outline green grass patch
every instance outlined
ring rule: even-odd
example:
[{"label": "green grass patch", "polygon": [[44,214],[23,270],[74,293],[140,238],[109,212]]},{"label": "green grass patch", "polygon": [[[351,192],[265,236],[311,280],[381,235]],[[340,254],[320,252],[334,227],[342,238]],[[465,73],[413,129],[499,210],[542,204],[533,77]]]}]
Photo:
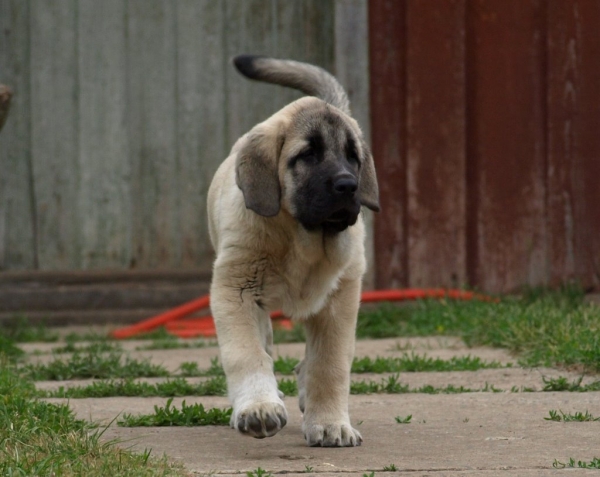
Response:
[{"label": "green grass patch", "polygon": [[564,391],[573,392],[579,392],[600,391],[600,380],[583,385],[581,384],[584,377],[580,377],[573,381],[569,381],[566,377],[562,377],[555,378],[542,378],[544,385],[543,391],[548,392],[560,392]]},{"label": "green grass patch", "polygon": [[110,378],[167,377],[170,373],[162,366],[153,364],[148,360],[137,360],[118,352],[103,353],[97,350],[93,349],[85,351],[73,353],[69,359],[56,358],[48,363],[27,364],[22,367],[22,371],[32,380],[63,380],[93,378],[106,379]]},{"label": "green grass patch", "polygon": [[96,353],[115,352],[119,352],[123,350],[122,346],[118,342],[104,341],[97,341],[83,345],[77,345],[75,341],[67,341],[66,345],[51,349],[53,354],[80,353]]},{"label": "green grass patch", "polygon": [[[53,391],[41,390],[36,391],[37,397],[68,398],[92,398],[121,396],[126,397],[172,397],[195,396],[223,396],[227,395],[226,381],[224,376],[216,376],[199,383],[189,383],[186,379],[179,377],[169,379],[163,382],[155,383],[139,382],[132,379],[97,381],[84,386],[60,387]],[[487,382],[483,388],[471,388],[453,385],[440,386],[424,385],[417,388],[411,388],[399,380],[399,375],[395,374],[377,381],[372,380],[350,381],[350,394],[402,394],[411,393],[434,394],[453,394],[483,392],[506,392]],[[287,396],[296,396],[298,392],[296,379],[281,378],[278,382],[278,387]],[[591,386],[580,386],[576,392],[597,391],[600,387],[600,381]],[[537,392],[532,388],[523,388],[513,387],[508,392]],[[564,387],[561,391],[574,391],[574,388]]]},{"label": "green grass patch", "polygon": [[135,348],[137,351],[150,350],[159,350],[182,349],[196,349],[217,346],[217,341],[211,341],[200,340],[192,341],[182,341],[173,336],[172,338],[153,339],[149,344],[139,346]]},{"label": "green grass patch", "polygon": [[580,412],[570,413],[565,413],[561,410],[549,410],[549,417],[543,418],[546,420],[558,422],[581,422],[600,421],[600,417],[596,418],[592,415],[586,410],[584,413]]},{"label": "green grass patch", "polygon": [[204,426],[213,425],[220,426],[229,425],[232,412],[232,408],[224,409],[215,408],[205,409],[202,404],[196,403],[188,406],[184,400],[180,409],[176,407],[172,407],[173,398],[169,398],[165,407],[154,406],[154,414],[147,414],[133,415],[126,413],[117,422],[118,425],[124,427],[143,427],[166,426]]},{"label": "green grass patch", "polygon": [[557,469],[570,468],[583,468],[600,469],[600,458],[595,457],[590,461],[580,461],[582,460],[575,461],[575,459],[571,458],[565,463],[555,459],[553,463],[553,467]]},{"label": "green grass patch", "polygon": [[4,356],[6,360],[13,362],[23,357],[25,352],[15,344],[14,340],[9,337],[0,334],[0,357]]},{"label": "green grass patch", "polygon": [[165,459],[151,458],[149,450],[139,455],[117,447],[118,441],[101,441],[103,431],[82,420],[76,419],[67,405],[58,405],[36,400],[34,385],[18,373],[16,369],[6,362],[0,362],[0,475],[12,476],[23,475],[49,475],[103,477],[107,475],[140,477],[141,476],[180,476],[189,475],[179,466],[173,466]]},{"label": "green grass patch", "polygon": [[448,300],[422,300],[404,306],[384,305],[374,310],[362,311],[358,317],[357,336],[361,338],[371,337],[375,338],[409,336],[453,335],[462,337],[468,345],[486,345],[506,348],[520,355],[522,364],[529,366],[572,366],[577,365],[594,372],[600,371],[600,306],[583,302],[584,294],[579,288],[566,287],[559,291],[532,290],[519,297],[504,297],[497,303],[473,301],[467,302]]},{"label": "green grass patch", "polygon": [[373,381],[352,381],[350,385],[350,394],[404,394],[411,393],[434,394],[454,394],[478,392],[505,392],[487,383],[482,389],[474,389],[461,386],[448,385],[441,387],[426,385],[416,388],[410,388],[408,384],[401,383],[397,374],[383,379],[379,382]]},{"label": "green grass patch", "polygon": [[283,378],[278,381],[278,389],[282,392],[287,396],[294,396],[298,395],[298,390],[297,381],[294,379],[289,379]]},{"label": "green grass patch", "polygon": [[226,376],[222,367],[219,363],[218,358],[211,358],[211,366],[207,369],[200,369],[197,362],[184,362],[180,365],[179,372],[180,376],[185,377],[199,377],[222,376]]},{"label": "green grass patch", "polygon": [[399,372],[429,372],[440,371],[444,372],[453,371],[475,371],[481,369],[494,369],[508,367],[496,361],[487,362],[477,357],[468,356],[454,357],[447,360],[419,355],[412,353],[397,357],[389,357],[385,358],[379,357],[373,358],[367,357],[359,358],[355,358],[352,367],[352,373],[376,373]]},{"label": "green grass patch", "polygon": [[16,317],[15,319],[3,322],[0,326],[0,335],[5,337],[16,343],[43,342],[57,342],[59,337],[56,332],[51,331],[42,323],[34,325],[25,317]]},{"label": "green grass patch", "polygon": [[404,417],[400,416],[396,416],[395,419],[396,423],[403,424],[407,424],[411,423],[412,415],[409,415]]},{"label": "green grass patch", "polygon": [[93,398],[122,396],[123,397],[169,397],[192,396],[225,396],[227,392],[225,377],[215,377],[202,382],[193,384],[182,378],[176,378],[157,383],[138,382],[131,379],[117,380],[97,381],[85,386],[61,387],[53,391],[38,391],[39,396],[43,397],[64,398]]},{"label": "green grass patch", "polygon": [[[262,467],[259,467],[253,471],[247,471],[246,474],[247,477],[273,477],[273,475],[271,472],[261,468]],[[312,472],[312,467],[311,470]]]},{"label": "green grass patch", "polygon": [[[138,382],[131,379],[97,381],[85,386],[60,387],[55,390],[39,390],[35,392],[38,397],[53,398],[67,398],[74,399],[78,398],[123,397],[172,397],[195,396],[225,396],[227,392],[226,379],[222,376],[216,376],[202,382],[193,384],[180,377],[157,383]],[[298,392],[297,381],[283,378],[279,382],[279,388],[286,396],[296,396]]]},{"label": "green grass patch", "polygon": [[[473,371],[481,369],[494,369],[506,367],[510,367],[510,364],[504,365],[496,361],[487,362],[477,357],[470,356],[454,357],[447,360],[419,355],[412,353],[397,357],[379,357],[373,358],[369,357],[355,358],[352,365],[351,371],[358,374],[367,373],[425,372],[440,371]],[[290,357],[283,357],[279,356],[274,362],[274,372],[284,375],[291,375],[299,361],[298,359]]]}]

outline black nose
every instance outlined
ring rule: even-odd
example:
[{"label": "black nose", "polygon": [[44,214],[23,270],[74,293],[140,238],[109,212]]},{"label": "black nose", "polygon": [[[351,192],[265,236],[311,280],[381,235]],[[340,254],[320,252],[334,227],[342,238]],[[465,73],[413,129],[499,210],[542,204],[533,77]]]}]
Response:
[{"label": "black nose", "polygon": [[333,188],[336,193],[343,195],[352,195],[356,192],[358,185],[357,180],[352,176],[348,174],[344,174],[336,177],[333,182]]}]

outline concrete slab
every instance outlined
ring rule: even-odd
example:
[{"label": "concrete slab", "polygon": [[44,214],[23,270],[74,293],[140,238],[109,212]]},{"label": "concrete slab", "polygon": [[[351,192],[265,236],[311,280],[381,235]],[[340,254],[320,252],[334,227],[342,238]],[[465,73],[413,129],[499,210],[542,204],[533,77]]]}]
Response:
[{"label": "concrete slab", "polygon": [[[488,477],[497,475],[532,476],[551,475],[554,458],[565,462],[570,458],[589,460],[600,455],[600,422],[562,423],[543,420],[551,409],[560,409],[565,412],[587,411],[600,416],[600,392],[581,393],[484,393],[449,395],[378,395],[350,397],[350,409],[353,423],[362,432],[365,442],[360,448],[326,449],[306,447],[301,430],[301,416],[295,398],[286,398],[290,419],[286,428],[273,438],[258,440],[242,436],[227,427],[163,428],[121,428],[111,424],[103,437],[124,439],[126,446],[138,450],[151,448],[155,456],[165,454],[182,463],[194,474],[224,473],[231,474],[254,470],[258,467],[277,473],[305,473],[308,465],[312,473],[337,474],[341,472],[360,475],[394,464],[399,471],[395,475],[482,475]],[[70,400],[69,404],[79,417],[106,422],[115,418],[119,412],[143,413],[152,411],[154,405],[164,405],[166,399],[152,398],[105,398],[98,399]],[[188,403],[201,402],[206,406],[227,406],[226,398],[185,398]],[[411,424],[396,424],[394,416],[413,415]],[[179,405],[184,398],[176,398],[173,403]],[[587,476],[587,471],[571,471]]]},{"label": "concrete slab", "polygon": [[[396,395],[354,395],[350,397],[350,409],[353,422],[366,439],[362,447],[347,449],[306,448],[301,429],[301,415],[297,406],[297,398],[287,397],[285,401],[291,417],[286,428],[273,438],[258,440],[242,436],[227,427],[119,428],[114,419],[122,413],[151,413],[155,405],[164,406],[167,400],[163,398],[120,398],[49,400],[55,402],[68,402],[78,416],[109,426],[103,437],[122,439],[122,446],[141,451],[150,447],[154,455],[167,454],[170,458],[182,462],[194,475],[237,475],[260,467],[274,473],[332,476],[342,473],[356,477],[384,472],[384,467],[394,464],[399,471],[385,471],[386,475],[410,476],[489,477],[537,477],[554,475],[557,471],[551,467],[555,459],[565,462],[570,458],[588,461],[600,455],[600,422],[564,423],[545,421],[551,408],[568,412],[587,411],[600,417],[600,392],[576,393],[490,393],[447,395],[410,394]],[[399,380],[414,389],[425,385],[440,387],[449,385],[482,388],[488,385],[507,391],[514,386],[542,390],[544,378],[563,376],[572,381],[580,376],[574,372],[545,368],[526,369],[516,367],[464,372],[401,373]],[[468,355],[514,364],[516,359],[503,349],[469,348],[457,337],[431,337],[357,341],[356,356],[399,356],[408,353],[444,358]],[[148,341],[126,341],[121,343],[130,356],[162,364],[173,372],[185,361],[196,361],[201,368],[207,368],[218,353],[218,348],[140,351],[134,349]],[[229,407],[229,401],[223,397],[188,397],[174,399],[174,404],[202,402],[206,407]],[[303,357],[304,344],[276,344],[274,356]],[[59,382],[37,382],[39,390],[89,384],[92,380],[75,380]],[[354,374],[351,379],[381,381],[391,374]],[[52,349],[65,343],[22,346],[29,352]],[[564,469],[572,475],[598,475],[598,470]],[[397,424],[394,416],[413,415],[411,424]],[[31,361],[48,361],[52,354],[29,356]],[[586,376],[583,383],[599,380],[600,376]],[[153,378],[139,381],[157,382],[165,379]],[[193,383],[203,378],[191,378]]]}]

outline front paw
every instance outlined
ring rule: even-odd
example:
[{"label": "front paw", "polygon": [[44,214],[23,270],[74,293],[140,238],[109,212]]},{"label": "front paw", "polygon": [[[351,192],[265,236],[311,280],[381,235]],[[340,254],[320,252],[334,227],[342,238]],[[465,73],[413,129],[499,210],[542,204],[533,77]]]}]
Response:
[{"label": "front paw", "polygon": [[271,437],[281,430],[287,423],[287,412],[283,403],[273,402],[258,402],[245,407],[239,411],[234,411],[231,422],[232,426],[243,434],[258,438]]},{"label": "front paw", "polygon": [[356,430],[347,422],[337,422],[339,423],[317,424],[303,424],[304,436],[309,446],[313,447],[317,446],[326,447],[349,447],[360,446],[363,440],[361,434]]}]

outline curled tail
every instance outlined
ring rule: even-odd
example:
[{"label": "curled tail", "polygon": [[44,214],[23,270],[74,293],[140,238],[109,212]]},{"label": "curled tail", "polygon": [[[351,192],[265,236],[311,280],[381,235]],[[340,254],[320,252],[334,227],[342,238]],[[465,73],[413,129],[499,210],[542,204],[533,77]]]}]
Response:
[{"label": "curled tail", "polygon": [[310,64],[289,60],[282,60],[268,57],[253,55],[240,55],[235,57],[233,61],[238,71],[247,77],[252,79],[298,89],[308,95],[317,97],[338,108],[347,114],[350,114],[349,101],[346,93],[340,83],[329,73],[321,68]]}]

